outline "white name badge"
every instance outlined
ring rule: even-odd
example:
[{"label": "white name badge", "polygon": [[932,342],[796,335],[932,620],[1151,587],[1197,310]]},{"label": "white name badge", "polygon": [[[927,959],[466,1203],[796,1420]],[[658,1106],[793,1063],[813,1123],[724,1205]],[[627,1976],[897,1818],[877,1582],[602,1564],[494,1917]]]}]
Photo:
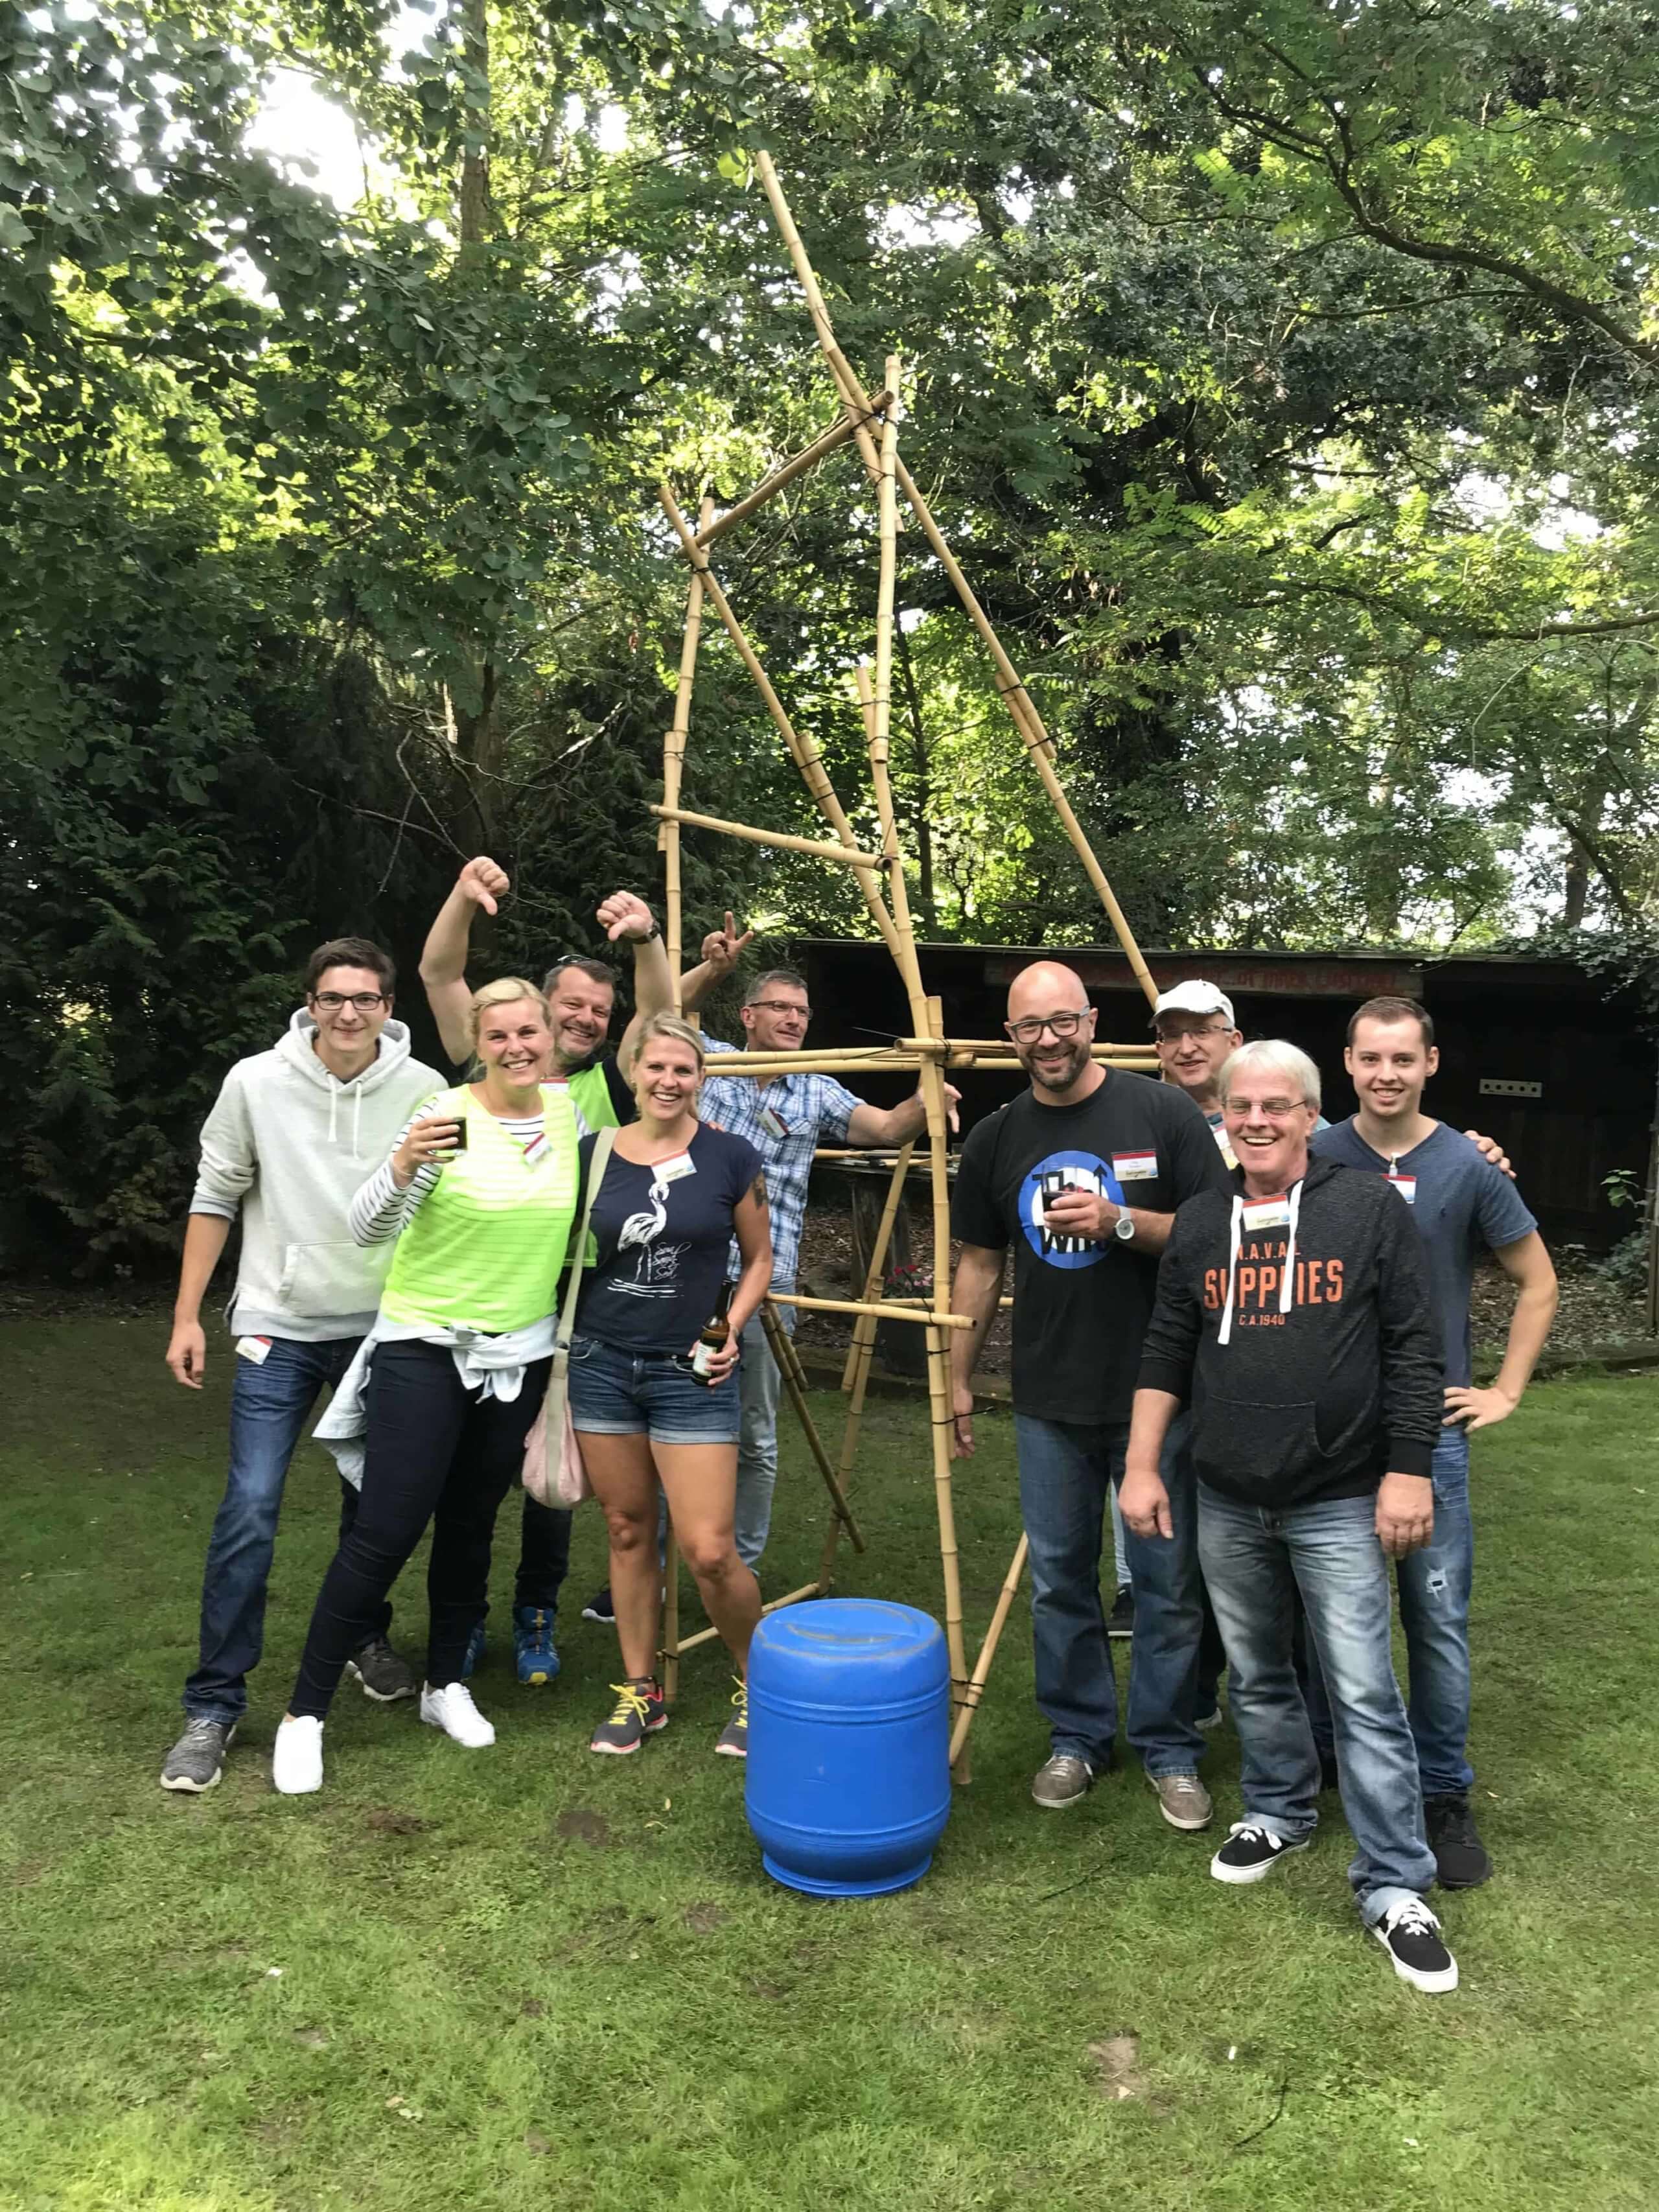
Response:
[{"label": "white name badge", "polygon": [[237,1355],[256,1364],[263,1364],[268,1357],[271,1346],[271,1340],[263,1337],[246,1335],[237,1339],[234,1348]]},{"label": "white name badge", "polygon": [[757,1117],[761,1127],[774,1139],[781,1139],[791,1134],[788,1126],[769,1104],[762,1108]]},{"label": "white name badge", "polygon": [[1247,1200],[1243,1204],[1242,1227],[1244,1234],[1289,1227],[1291,1216],[1290,1202],[1287,1198],[1273,1198],[1254,1201]]},{"label": "white name badge", "polygon": [[1391,1173],[1384,1178],[1408,1206],[1414,1206],[1417,1185],[1417,1178],[1413,1176],[1401,1175]]},{"label": "white name badge", "polygon": [[1114,1174],[1120,1183],[1156,1178],[1158,1172],[1157,1155],[1155,1150],[1113,1154],[1111,1163]]},{"label": "white name badge", "polygon": [[659,1183],[668,1184],[693,1175],[697,1171],[688,1152],[654,1164],[652,1170],[653,1180]]}]

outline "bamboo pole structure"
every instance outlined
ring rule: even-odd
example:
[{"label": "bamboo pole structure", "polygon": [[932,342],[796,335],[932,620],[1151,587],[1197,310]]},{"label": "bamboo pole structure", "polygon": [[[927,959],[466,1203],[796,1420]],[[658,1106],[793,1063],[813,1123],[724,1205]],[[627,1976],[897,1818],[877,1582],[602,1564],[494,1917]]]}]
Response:
[{"label": "bamboo pole structure", "polygon": [[[806,1599],[823,1594],[825,1586],[821,1581],[813,1581],[788,1592],[763,1605],[762,1613],[768,1614]],[[711,1626],[681,1640],[678,1645],[678,1656],[719,1638],[719,1631]]]},{"label": "bamboo pole structure", "polygon": [[[947,1069],[1012,1070],[1021,1064],[1006,1039],[947,1039],[940,1000],[927,994],[912,919],[889,763],[900,494],[907,501],[992,660],[1006,710],[1149,1001],[1157,988],[1059,778],[1053,744],[1037,708],[898,453],[902,365],[890,356],[880,394],[872,400],[838,344],[823,295],[769,155],[756,162],[842,405],[842,417],[717,519],[705,501],[693,532],[665,483],[658,495],[692,573],[674,725],[666,741],[659,844],[673,863],[672,910],[678,922],[678,833],[687,826],[849,866],[906,993],[911,1034],[878,1046],[722,1054],[719,1073],[757,1079],[804,1073],[915,1073],[923,1115],[932,1212],[933,1287],[925,1301],[883,1297],[886,1258],[905,1183],[924,1137],[874,1156],[892,1165],[880,1224],[860,1298],[839,1299],[778,1291],[762,1308],[767,1340],[832,1502],[819,1576],[765,1610],[830,1589],[842,1528],[863,1548],[848,1501],[878,1322],[907,1322],[924,1329],[934,1489],[955,1715],[950,1747],[954,1778],[968,1780],[968,1738],[1027,1557],[1021,1540],[970,1674],[968,1667],[952,1490],[951,1344],[970,1321],[951,1312]],[[854,671],[880,837],[862,849],[810,732],[797,729],[711,569],[707,548],[852,442],[876,489],[878,565],[873,666]],[[679,799],[703,602],[711,602],[835,842],[810,839],[688,811]],[[804,1366],[774,1307],[787,1304],[800,1311],[850,1315],[856,1324],[841,1382],[850,1402],[838,1463],[833,1466],[811,1417]],[[676,1589],[665,1611],[665,1686],[673,1692],[680,1655],[713,1638],[712,1628],[681,1641]],[[1093,1042],[1091,1057],[1109,1067],[1156,1069],[1149,1044]],[[850,1157],[853,1147],[815,1147],[825,1160]]]},{"label": "bamboo pole structure", "polygon": [[783,464],[751,492],[714,521],[701,517],[696,541],[703,549],[767,504],[782,490],[850,439],[887,409],[895,396],[888,390],[872,398],[869,416],[848,415],[805,448]]}]

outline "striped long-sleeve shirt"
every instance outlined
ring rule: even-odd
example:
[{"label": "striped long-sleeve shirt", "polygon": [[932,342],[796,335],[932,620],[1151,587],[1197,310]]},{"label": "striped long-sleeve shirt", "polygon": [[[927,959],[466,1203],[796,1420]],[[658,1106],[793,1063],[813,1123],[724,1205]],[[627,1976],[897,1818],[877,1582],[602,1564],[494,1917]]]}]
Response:
[{"label": "striped long-sleeve shirt", "polygon": [[[439,1181],[444,1167],[441,1159],[428,1159],[419,1167],[406,1188],[397,1185],[390,1155],[357,1191],[349,1208],[348,1223],[354,1242],[364,1246],[397,1239]],[[501,1129],[524,1146],[527,1158],[533,1158],[537,1148],[545,1142],[544,1115],[539,1111],[529,1117],[501,1119]],[[406,1122],[392,1150],[394,1155],[414,1123],[432,1115],[444,1094],[435,1092]]]}]

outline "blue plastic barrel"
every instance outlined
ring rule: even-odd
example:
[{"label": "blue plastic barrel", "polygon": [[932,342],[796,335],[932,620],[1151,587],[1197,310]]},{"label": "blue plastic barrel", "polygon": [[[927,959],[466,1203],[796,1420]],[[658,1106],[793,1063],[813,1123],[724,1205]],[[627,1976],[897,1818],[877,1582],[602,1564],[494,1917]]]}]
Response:
[{"label": "blue plastic barrel", "polygon": [[915,1607],[849,1597],[799,1603],[763,1618],[750,1644],[745,1808],[768,1873],[782,1885],[818,1895],[866,1896],[906,1888],[924,1875],[949,1815],[949,1670],[945,1640],[939,1623]]}]

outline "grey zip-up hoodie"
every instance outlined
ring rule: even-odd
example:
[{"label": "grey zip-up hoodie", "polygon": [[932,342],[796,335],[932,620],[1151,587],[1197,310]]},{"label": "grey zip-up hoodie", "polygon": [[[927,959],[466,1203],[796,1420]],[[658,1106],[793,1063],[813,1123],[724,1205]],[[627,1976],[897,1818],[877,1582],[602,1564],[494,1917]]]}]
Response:
[{"label": "grey zip-up hoodie", "polygon": [[1382,1178],[1316,1158],[1285,1200],[1247,1200],[1242,1171],[1234,1171],[1231,1192],[1203,1192],[1180,1206],[1159,1269],[1156,1304],[1145,1338],[1138,1385],[1191,1401],[1193,1457],[1199,1476],[1218,1492],[1267,1508],[1368,1493],[1388,1471],[1426,1477],[1443,1416],[1443,1364],[1421,1241],[1406,1206]]},{"label": "grey zip-up hoodie", "polygon": [[190,1212],[243,1221],[239,1272],[228,1318],[242,1333],[314,1341],[365,1334],[374,1318],[394,1244],[360,1248],[350,1237],[346,1210],[360,1186],[385,1158],[416,1109],[446,1085],[443,1077],[410,1057],[407,1025],[389,1018],[380,1034],[376,1059],[351,1083],[333,1077],[313,1048],[317,1024],[302,1008],[273,1048],[234,1063],[203,1127],[199,1169]]}]

